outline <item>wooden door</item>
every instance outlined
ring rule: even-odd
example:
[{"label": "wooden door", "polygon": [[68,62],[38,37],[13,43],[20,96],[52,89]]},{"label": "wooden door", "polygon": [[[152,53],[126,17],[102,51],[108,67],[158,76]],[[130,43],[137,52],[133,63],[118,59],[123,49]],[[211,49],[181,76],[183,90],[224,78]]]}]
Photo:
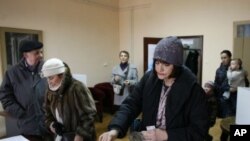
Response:
[{"label": "wooden door", "polygon": [[[245,70],[247,70],[248,73],[250,73],[250,37],[244,39],[243,54],[243,66]],[[248,78],[250,78],[249,76]]]},{"label": "wooden door", "polygon": [[243,64],[243,68],[249,73],[250,73],[250,39],[250,21],[244,21],[240,22],[235,22],[234,25],[234,41],[233,54],[233,58],[238,58],[242,59]]}]

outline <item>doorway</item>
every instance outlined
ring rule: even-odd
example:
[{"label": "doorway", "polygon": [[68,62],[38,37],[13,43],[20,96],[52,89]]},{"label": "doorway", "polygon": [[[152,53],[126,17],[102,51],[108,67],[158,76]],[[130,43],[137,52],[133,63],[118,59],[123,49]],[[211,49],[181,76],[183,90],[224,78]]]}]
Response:
[{"label": "doorway", "polygon": [[[194,36],[177,36],[181,41],[183,45],[183,53],[184,65],[188,67],[194,74],[197,78],[198,83],[201,84],[202,82],[202,69],[203,49],[203,35],[196,35]],[[156,44],[163,38],[148,37],[144,37],[144,72],[146,72],[152,69],[153,63],[153,55]]]}]

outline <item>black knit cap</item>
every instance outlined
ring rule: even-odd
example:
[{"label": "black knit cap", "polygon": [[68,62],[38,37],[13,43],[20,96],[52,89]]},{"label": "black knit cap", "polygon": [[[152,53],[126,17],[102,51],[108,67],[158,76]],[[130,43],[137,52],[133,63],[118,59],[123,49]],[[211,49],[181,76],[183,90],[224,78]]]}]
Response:
[{"label": "black knit cap", "polygon": [[33,40],[25,40],[21,42],[20,47],[20,52],[24,53],[22,52],[28,52],[34,50],[39,49],[43,47],[43,44],[41,42]]}]

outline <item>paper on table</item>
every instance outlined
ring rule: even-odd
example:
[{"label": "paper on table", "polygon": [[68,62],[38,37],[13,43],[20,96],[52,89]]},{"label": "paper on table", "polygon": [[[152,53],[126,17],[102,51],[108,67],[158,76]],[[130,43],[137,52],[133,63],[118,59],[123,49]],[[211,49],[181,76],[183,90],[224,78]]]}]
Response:
[{"label": "paper on table", "polygon": [[0,139],[0,141],[29,141],[29,140],[20,135],[16,136],[15,136],[3,139]]}]

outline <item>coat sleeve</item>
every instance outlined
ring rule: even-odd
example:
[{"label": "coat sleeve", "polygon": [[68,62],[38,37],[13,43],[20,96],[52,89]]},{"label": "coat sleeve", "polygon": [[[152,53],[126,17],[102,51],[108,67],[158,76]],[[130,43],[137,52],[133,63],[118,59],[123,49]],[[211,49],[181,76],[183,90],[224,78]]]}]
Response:
[{"label": "coat sleeve", "polygon": [[10,76],[8,72],[7,71],[4,77],[3,81],[0,88],[0,100],[2,103],[4,109],[7,113],[16,118],[20,118],[25,115],[25,110],[18,102],[15,96],[14,89],[10,79]]},{"label": "coat sleeve", "polygon": [[114,116],[110,123],[108,127],[108,130],[115,129],[119,131],[118,138],[121,138],[125,136],[130,126],[135,118],[141,113],[142,109],[142,94],[143,88],[145,84],[147,77],[147,75],[143,75],[145,76],[140,80],[140,82],[136,84],[134,89],[133,93],[126,98],[121,105],[119,109]]},{"label": "coat sleeve", "polygon": [[187,101],[186,100],[185,110],[182,112],[185,112],[185,119],[187,124],[186,126],[182,126],[179,128],[174,128],[167,130],[168,136],[168,141],[200,141],[204,140],[206,135],[207,135],[209,126],[208,123],[209,123],[208,116],[208,108],[205,96],[205,94],[201,87],[195,85],[191,95]]},{"label": "coat sleeve", "polygon": [[45,124],[48,130],[49,129],[50,131],[50,124],[55,121],[56,121],[54,118],[53,114],[50,107],[50,102],[49,98],[50,100],[49,96],[48,91],[45,96],[45,101],[43,107],[44,107],[45,115]]},{"label": "coat sleeve", "polygon": [[[114,66],[116,67],[113,67],[112,71],[111,84],[118,84],[122,85],[124,80],[123,74],[120,70],[119,72],[119,66]],[[115,78],[114,80],[115,76],[119,76],[120,78],[121,79],[117,82],[115,82]]]},{"label": "coat sleeve", "polygon": [[131,70],[131,74],[129,82],[130,82],[130,85],[135,85],[138,81],[138,72],[136,67],[133,67],[129,70]]},{"label": "coat sleeve", "polygon": [[84,140],[90,140],[93,138],[93,134],[95,134],[95,131],[94,122],[96,114],[96,110],[95,103],[92,97],[90,92],[86,86],[84,86],[80,89],[76,90],[74,94],[75,100],[75,105],[79,114],[80,120],[76,130],[76,133],[82,136],[83,136]]}]

